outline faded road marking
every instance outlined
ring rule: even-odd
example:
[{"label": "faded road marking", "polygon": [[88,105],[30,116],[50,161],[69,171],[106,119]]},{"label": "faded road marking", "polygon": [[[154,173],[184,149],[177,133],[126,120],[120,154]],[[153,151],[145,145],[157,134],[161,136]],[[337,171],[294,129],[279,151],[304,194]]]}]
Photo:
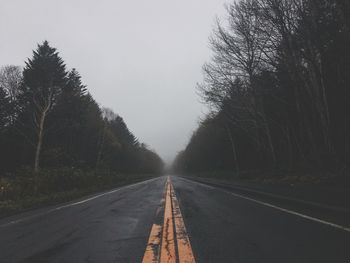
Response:
[{"label": "faded road marking", "polygon": [[173,214],[172,210],[171,189],[171,183],[168,176],[167,185],[166,183],[167,187],[165,201],[165,206],[163,226],[162,244],[161,249],[160,262],[163,263],[176,263],[175,242],[174,233]]},{"label": "faded road marking", "polygon": [[143,259],[141,263],[195,263],[195,261],[190,243],[189,237],[188,237],[180,209],[174,190],[169,177],[168,178],[165,187],[165,206],[164,211],[163,226],[155,224],[152,227],[150,235]]},{"label": "faded road marking", "polygon": [[157,224],[153,224],[148,242],[145,252],[142,262],[143,263],[158,263],[159,261],[159,248],[161,241],[161,236],[162,226]]},{"label": "faded road marking", "polygon": [[172,204],[175,224],[177,245],[179,258],[179,263],[195,263],[195,261],[190,242],[186,229],[181,212],[175,193],[172,184],[171,186],[172,200]]},{"label": "faded road marking", "polygon": [[196,182],[186,179],[182,178],[182,180],[188,181],[202,185],[208,188],[218,190],[226,193],[236,197],[257,203],[261,205],[279,210],[284,212],[290,214],[306,219],[312,221],[332,227],[345,231],[350,232],[350,228],[348,227],[337,224],[318,218],[310,216],[294,211],[275,205],[265,202],[252,198],[239,194],[235,193],[222,189],[218,187],[214,187],[200,182]]},{"label": "faded road marking", "polygon": [[223,191],[234,196],[251,201],[268,207],[272,208],[294,215],[319,223],[326,225],[342,230],[349,232],[350,232],[350,228],[343,226],[327,221],[317,218],[310,216],[294,211],[290,210],[268,203],[261,201],[248,197],[238,194],[226,191],[227,190],[221,190]]}]

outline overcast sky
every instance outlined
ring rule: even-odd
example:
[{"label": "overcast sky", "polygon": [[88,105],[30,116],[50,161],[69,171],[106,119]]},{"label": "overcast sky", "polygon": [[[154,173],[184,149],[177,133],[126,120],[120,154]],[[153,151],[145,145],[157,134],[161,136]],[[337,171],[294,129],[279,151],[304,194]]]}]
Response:
[{"label": "overcast sky", "polygon": [[201,105],[195,89],[196,83],[201,81],[201,66],[210,56],[208,41],[216,16],[224,15],[224,0],[54,0],[0,0],[0,65],[12,64],[23,66],[26,59],[32,55],[32,50],[44,40],[48,40],[52,46],[56,47],[69,68],[77,68],[89,90],[100,105],[110,108],[123,117],[131,131],[143,142],[159,153],[164,160],[169,161],[186,145],[193,131],[197,126],[199,118],[205,111],[205,107]]}]

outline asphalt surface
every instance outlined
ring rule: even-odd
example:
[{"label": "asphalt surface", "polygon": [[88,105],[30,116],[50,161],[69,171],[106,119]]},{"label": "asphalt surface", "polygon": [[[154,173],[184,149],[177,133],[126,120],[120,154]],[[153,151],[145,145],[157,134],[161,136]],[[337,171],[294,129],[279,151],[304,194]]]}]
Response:
[{"label": "asphalt surface", "polygon": [[[318,215],[319,222],[303,216],[313,216],[312,212],[291,210],[275,204],[270,207],[268,201],[260,202],[252,197],[244,198],[244,193],[236,194],[227,189],[203,184],[178,177],[171,177],[172,181],[189,237],[195,258],[197,263],[263,262],[302,262],[309,263],[350,262],[350,232],[348,228],[342,229],[334,226],[344,226],[342,221],[333,226],[322,222],[322,215]],[[166,177],[160,177],[97,195],[59,206],[34,211],[0,220],[0,262],[124,262],[128,263],[141,262],[155,216],[161,205]]]}]

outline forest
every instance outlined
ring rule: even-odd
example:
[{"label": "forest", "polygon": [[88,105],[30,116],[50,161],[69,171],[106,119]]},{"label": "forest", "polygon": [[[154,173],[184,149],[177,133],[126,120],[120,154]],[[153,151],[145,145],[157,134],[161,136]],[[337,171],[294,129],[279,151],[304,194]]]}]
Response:
[{"label": "forest", "polygon": [[137,138],[128,128],[122,117],[118,115],[108,108],[101,107],[93,98],[83,83],[79,72],[74,68],[69,71],[57,50],[45,41],[38,45],[31,58],[26,61],[24,67],[10,65],[2,66],[0,72],[0,199],[18,198],[23,195],[83,188],[89,187],[100,184],[111,184],[114,180],[113,175],[142,174],[160,174],[163,168],[163,163],[160,157],[144,144],[139,142]]},{"label": "forest", "polygon": [[209,40],[212,53],[210,60],[203,65],[203,80],[196,85],[202,101],[208,106],[209,114],[201,120],[198,128],[193,134],[186,148],[178,154],[173,167],[178,172],[196,173],[210,171],[227,171],[239,174],[245,171],[312,172],[319,173],[330,172],[340,174],[349,173],[350,156],[350,2],[345,0],[240,0],[227,5],[225,19],[217,19]]}]

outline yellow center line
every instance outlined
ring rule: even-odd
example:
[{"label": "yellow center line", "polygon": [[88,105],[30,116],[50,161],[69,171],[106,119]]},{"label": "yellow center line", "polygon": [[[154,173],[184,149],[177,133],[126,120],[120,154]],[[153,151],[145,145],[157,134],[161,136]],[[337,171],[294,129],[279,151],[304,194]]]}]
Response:
[{"label": "yellow center line", "polygon": [[161,232],[162,228],[161,225],[155,224],[153,224],[148,242],[144,255],[142,262],[143,263],[158,263],[159,261],[159,249]]},{"label": "yellow center line", "polygon": [[[143,258],[142,263],[195,263],[194,257],[181,212],[174,190],[169,177],[168,177],[166,182],[164,217],[162,226],[158,224],[153,224],[147,246]],[[177,246],[177,255],[175,246]]]},{"label": "yellow center line", "polygon": [[172,197],[173,210],[176,232],[177,245],[179,258],[179,263],[195,263],[195,259],[193,253],[188,235],[186,229],[181,212],[175,193],[172,185],[170,183],[171,187]]},{"label": "yellow center line", "polygon": [[162,238],[161,255],[160,262],[163,263],[176,263],[175,243],[174,234],[173,214],[172,212],[171,189],[169,178],[168,177],[167,184],[166,198],[164,215],[163,232]]}]

